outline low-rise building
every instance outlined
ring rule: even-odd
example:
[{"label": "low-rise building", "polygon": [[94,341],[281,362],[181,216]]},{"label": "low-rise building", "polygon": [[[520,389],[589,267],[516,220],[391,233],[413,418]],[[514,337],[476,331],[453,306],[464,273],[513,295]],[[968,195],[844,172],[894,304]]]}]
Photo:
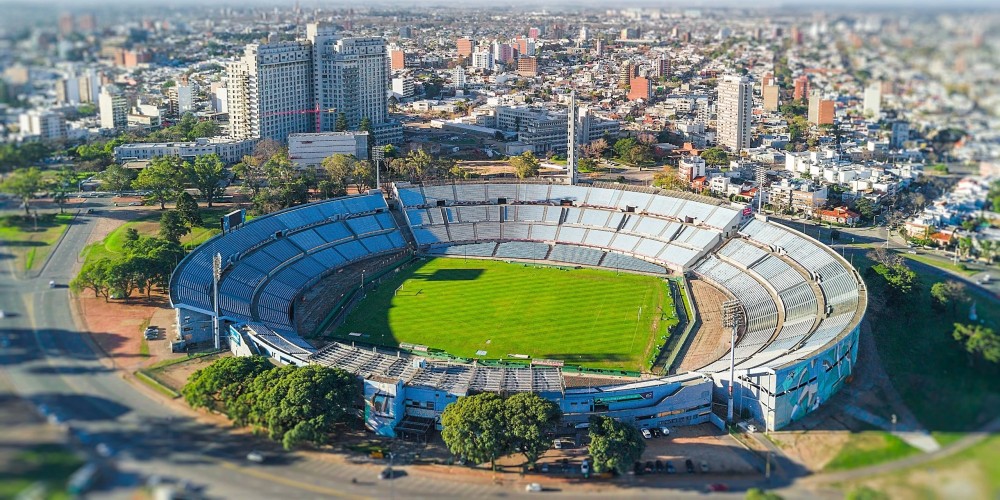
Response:
[{"label": "low-rise building", "polygon": [[368,159],[368,132],[325,132],[323,133],[302,133],[289,135],[289,158],[299,170],[310,166],[319,167],[324,159],[335,154],[343,154],[352,155],[359,159]]},{"label": "low-rise building", "polygon": [[149,160],[153,158],[164,156],[178,156],[186,160],[192,160],[199,156],[217,154],[224,163],[231,164],[239,162],[244,156],[252,153],[257,141],[252,139],[240,140],[218,137],[212,138],[200,138],[190,142],[158,143],[131,143],[115,147],[114,152],[115,161],[121,163],[138,160]]},{"label": "low-rise building", "polygon": [[817,210],[817,214],[823,222],[836,223],[846,225],[853,225],[859,223],[861,215],[850,210],[846,207],[841,206],[830,209],[823,209]]}]

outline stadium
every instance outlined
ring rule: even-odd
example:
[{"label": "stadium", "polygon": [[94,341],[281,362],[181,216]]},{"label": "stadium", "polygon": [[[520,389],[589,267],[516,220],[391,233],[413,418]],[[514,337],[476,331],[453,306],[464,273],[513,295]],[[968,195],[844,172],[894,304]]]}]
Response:
[{"label": "stadium", "polygon": [[364,386],[366,427],[380,435],[420,439],[437,426],[444,407],[459,397],[480,392],[535,392],[561,405],[567,429],[582,425],[594,414],[604,414],[645,427],[711,422],[721,426],[728,416],[757,421],[769,430],[779,429],[815,410],[848,380],[857,357],[859,327],[867,306],[866,292],[857,271],[832,249],[805,235],[752,213],[751,208],[697,195],[614,184],[575,185],[527,182],[480,182],[431,185],[393,184],[388,201],[378,192],[310,203],[245,221],[238,216],[225,231],[194,250],[178,265],[169,282],[180,336],[190,342],[226,342],[236,355],[266,354],[282,364],[334,366],[355,374]]}]

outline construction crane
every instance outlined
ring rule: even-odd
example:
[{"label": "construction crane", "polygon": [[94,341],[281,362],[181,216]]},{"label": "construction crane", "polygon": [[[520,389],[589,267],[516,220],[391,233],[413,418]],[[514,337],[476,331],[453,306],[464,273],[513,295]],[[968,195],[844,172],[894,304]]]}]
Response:
[{"label": "construction crane", "polygon": [[265,118],[275,116],[300,115],[309,114],[315,114],[315,129],[317,132],[322,130],[321,119],[323,113],[332,114],[336,114],[336,108],[329,108],[324,111],[320,109],[319,104],[314,108],[292,110],[274,111],[262,114],[260,118]]}]

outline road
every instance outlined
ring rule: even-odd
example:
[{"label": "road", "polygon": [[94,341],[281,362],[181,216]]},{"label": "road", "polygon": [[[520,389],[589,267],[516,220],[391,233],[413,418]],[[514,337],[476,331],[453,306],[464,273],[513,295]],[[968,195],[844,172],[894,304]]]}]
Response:
[{"label": "road", "polygon": [[[0,368],[16,394],[31,401],[55,423],[64,427],[71,443],[94,459],[110,464],[105,480],[91,496],[103,498],[131,498],[151,475],[187,483],[206,497],[226,498],[385,497],[428,498],[524,495],[523,482],[508,474],[503,484],[462,482],[404,467],[404,476],[386,482],[375,479],[382,465],[354,464],[301,453],[284,453],[259,440],[199,422],[192,414],[134,384],[97,352],[88,335],[81,332],[73,313],[70,293],[65,285],[80,268],[79,255],[101,213],[78,215],[38,276],[17,277],[11,259],[0,250],[0,308],[9,314],[2,324],[3,347],[0,351]],[[709,478],[678,478],[671,486],[673,496],[698,496]],[[613,492],[573,488],[565,492],[574,496],[634,496],[643,491],[663,493],[662,489],[627,488]],[[273,451],[266,465],[249,464],[244,458],[251,449],[270,446]],[[108,447],[112,452],[110,459],[99,456],[96,449]],[[756,479],[727,483],[753,485]],[[49,288],[50,279],[60,286]]]}]

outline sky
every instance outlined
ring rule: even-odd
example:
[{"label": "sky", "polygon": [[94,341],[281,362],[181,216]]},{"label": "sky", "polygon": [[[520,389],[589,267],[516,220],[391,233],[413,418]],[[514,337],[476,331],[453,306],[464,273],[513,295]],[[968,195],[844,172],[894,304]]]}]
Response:
[{"label": "sky", "polygon": [[[615,8],[638,7],[656,7],[665,8],[694,7],[709,8],[716,7],[771,8],[784,6],[801,8],[810,6],[819,8],[856,7],[874,8],[887,7],[903,7],[964,8],[968,7],[981,8],[985,7],[1000,11],[1000,3],[995,0],[958,0],[943,2],[936,0],[758,0],[749,5],[744,0],[624,0],[613,3]],[[426,5],[442,5],[477,6],[481,5],[498,6],[504,5],[541,7],[547,5],[563,7],[570,6],[593,8],[607,7],[609,3],[605,0],[505,0],[499,3],[493,0],[385,0],[375,0],[364,3],[368,6],[389,6],[397,8]],[[205,5],[205,0],[54,0],[44,3],[46,8],[122,5],[160,5],[164,6],[193,5]],[[212,0],[214,5],[293,6],[296,0]],[[353,0],[299,0],[302,7],[346,7],[359,5]],[[0,4],[38,5],[31,0],[0,0]]]}]

